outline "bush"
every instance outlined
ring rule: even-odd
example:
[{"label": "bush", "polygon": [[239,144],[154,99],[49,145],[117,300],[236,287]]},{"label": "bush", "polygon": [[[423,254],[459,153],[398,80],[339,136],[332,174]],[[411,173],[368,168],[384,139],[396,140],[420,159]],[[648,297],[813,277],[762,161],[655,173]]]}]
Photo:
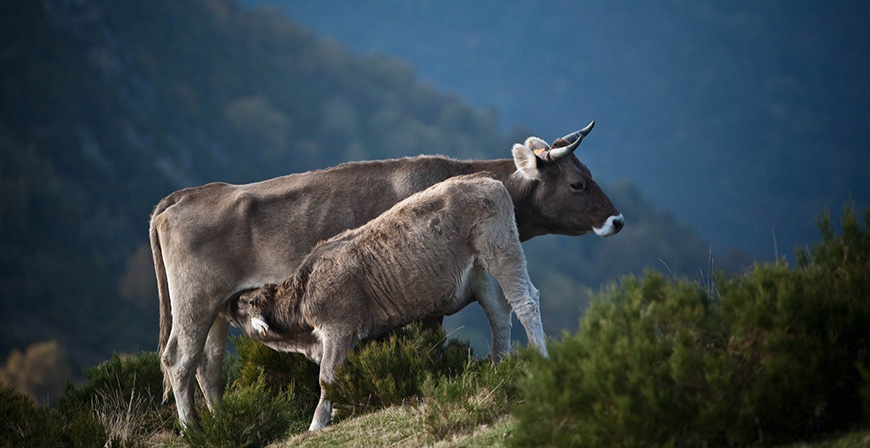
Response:
[{"label": "bush", "polygon": [[55,414],[49,408],[37,406],[30,397],[16,391],[11,387],[0,383],[0,447],[22,447],[27,446],[38,447],[61,446],[68,444],[61,430],[61,423]]},{"label": "bush", "polygon": [[292,388],[297,391],[301,388],[305,391],[310,391],[319,398],[319,366],[302,355],[295,353],[278,352],[253,339],[243,336],[230,338],[237,352],[236,359],[232,361],[236,366],[235,380],[239,385],[246,386],[254,385],[262,379],[268,389],[276,391]]},{"label": "bush", "polygon": [[[232,362],[236,364],[237,373],[233,376],[237,377],[231,384],[240,389],[257,386],[260,382],[264,383],[265,389],[271,393],[292,392],[286,395],[292,406],[308,419],[312,416],[320,397],[319,372],[319,366],[301,354],[280,352],[273,350],[256,340],[241,336],[233,338],[232,342],[238,354]],[[307,429],[307,420],[303,429]]]},{"label": "bush", "polygon": [[467,342],[448,341],[445,345],[446,337],[443,329],[425,329],[416,328],[409,330],[397,330],[382,340],[369,342],[350,353],[346,363],[337,369],[335,381],[326,389],[339,418],[401,403],[409,398],[420,395],[422,386],[427,377],[452,376],[462,372],[467,364],[470,356],[470,348]]},{"label": "bush", "polygon": [[261,447],[284,436],[290,432],[298,432],[307,427],[310,415],[293,405],[293,391],[291,386],[277,393],[272,393],[266,385],[265,375],[252,384],[232,388],[225,395],[220,407],[213,412],[204,409],[200,410],[201,419],[198,431],[185,431],[183,438],[191,447]]},{"label": "bush", "polygon": [[725,446],[786,442],[855,424],[867,407],[867,375],[862,376],[870,364],[870,223],[870,211],[865,216],[865,227],[859,226],[855,214],[848,209],[842,219],[843,235],[835,238],[826,217],[821,220],[824,240],[811,250],[798,252],[798,267],[791,268],[783,263],[756,266],[744,276],[719,281],[716,290],[683,280],[670,281],[651,271],[642,280],[627,276],[617,288],[599,298],[581,322],[581,331],[551,345],[551,360],[532,360],[528,375],[519,383],[525,401],[516,408],[518,426],[514,440],[518,445],[601,446]]}]

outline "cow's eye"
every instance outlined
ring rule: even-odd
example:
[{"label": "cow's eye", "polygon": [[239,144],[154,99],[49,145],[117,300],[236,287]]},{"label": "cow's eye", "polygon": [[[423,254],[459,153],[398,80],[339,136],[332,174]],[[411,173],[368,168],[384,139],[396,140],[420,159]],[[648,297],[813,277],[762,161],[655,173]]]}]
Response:
[{"label": "cow's eye", "polygon": [[585,188],[585,184],[582,182],[575,182],[570,184],[570,188],[575,191],[580,192],[578,191],[583,191]]}]

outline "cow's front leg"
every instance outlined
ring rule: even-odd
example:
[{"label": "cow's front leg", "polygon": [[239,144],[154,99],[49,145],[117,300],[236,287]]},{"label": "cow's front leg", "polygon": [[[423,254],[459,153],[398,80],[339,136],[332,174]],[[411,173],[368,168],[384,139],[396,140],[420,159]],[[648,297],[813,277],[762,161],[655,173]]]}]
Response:
[{"label": "cow's front leg", "polygon": [[309,428],[310,431],[318,430],[326,426],[331,421],[332,409],[331,403],[327,396],[326,387],[334,381],[336,368],[345,361],[347,353],[353,346],[353,341],[351,337],[333,335],[321,332],[322,344],[322,356],[320,364],[320,369],[319,380],[321,388],[321,395]]}]

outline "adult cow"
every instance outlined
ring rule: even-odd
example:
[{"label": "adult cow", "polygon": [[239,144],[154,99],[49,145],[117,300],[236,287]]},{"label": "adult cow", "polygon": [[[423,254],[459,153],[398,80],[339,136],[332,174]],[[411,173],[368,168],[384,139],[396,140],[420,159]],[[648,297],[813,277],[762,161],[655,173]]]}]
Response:
[{"label": "adult cow", "polygon": [[[175,397],[180,420],[184,426],[197,417],[193,405],[195,374],[210,409],[219,403],[223,392],[222,370],[228,335],[228,321],[223,312],[225,305],[243,291],[277,282],[294,270],[317,242],[370,221],[401,200],[436,183],[455,176],[487,171],[503,183],[512,197],[520,241],[546,234],[580,235],[591,232],[606,237],[621,230],[624,220],[591,176],[589,169],[576,158],[574,151],[593,126],[595,122],[556,141],[552,148],[536,136],[513,146],[513,159],[464,161],[437,156],[423,156],[390,160],[349,163],[323,170],[291,175],[245,185],[213,183],[172,193],[157,204],[150,221],[150,238],[158,284],[160,316],[159,347],[168,397],[170,385]],[[509,350],[511,309],[502,296],[500,300],[480,300],[490,322],[493,338],[492,357],[496,359]]]}]

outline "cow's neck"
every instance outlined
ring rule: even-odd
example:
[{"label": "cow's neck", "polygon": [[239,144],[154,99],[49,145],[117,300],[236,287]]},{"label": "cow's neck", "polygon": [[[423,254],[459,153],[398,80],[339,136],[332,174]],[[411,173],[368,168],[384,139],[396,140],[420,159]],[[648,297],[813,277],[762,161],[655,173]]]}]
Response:
[{"label": "cow's neck", "polygon": [[537,182],[528,180],[516,174],[517,169],[513,159],[497,159],[495,160],[488,160],[466,161],[463,170],[463,174],[469,174],[477,172],[487,171],[491,173],[506,186],[514,204],[515,216],[519,233],[520,240],[525,241],[533,237],[551,233],[546,227],[542,226],[537,217],[537,211],[532,196]]}]

